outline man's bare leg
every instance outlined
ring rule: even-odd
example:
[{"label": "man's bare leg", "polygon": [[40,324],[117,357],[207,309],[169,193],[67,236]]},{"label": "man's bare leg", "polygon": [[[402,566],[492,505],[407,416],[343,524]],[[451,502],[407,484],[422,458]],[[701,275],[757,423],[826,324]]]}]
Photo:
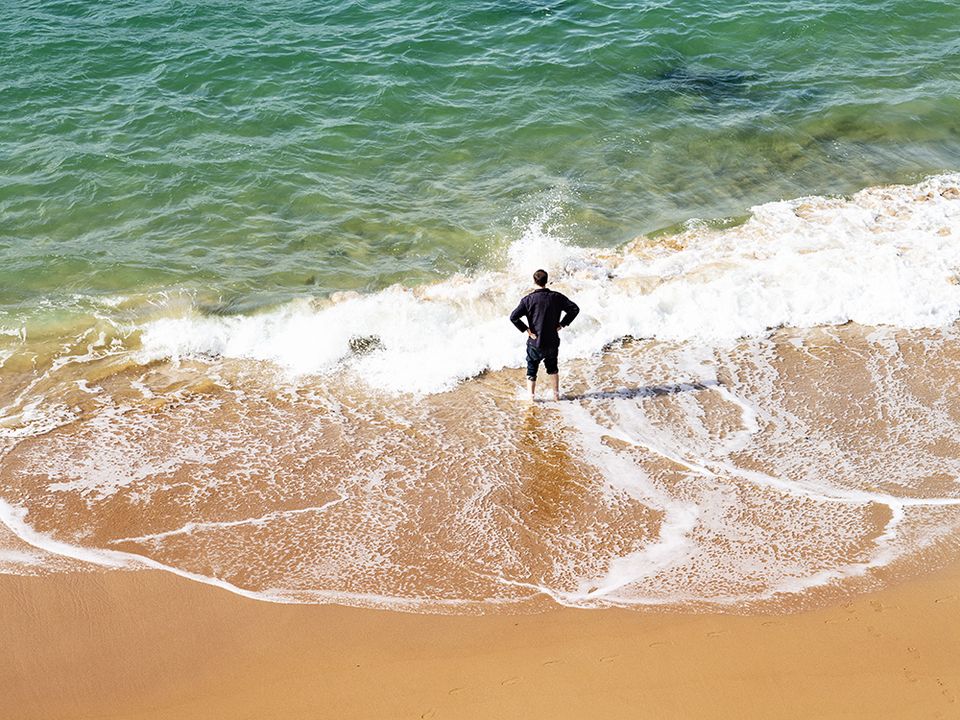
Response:
[{"label": "man's bare leg", "polygon": [[527,381],[527,385],[529,392],[531,402],[535,400],[536,380],[532,380],[528,378]]},{"label": "man's bare leg", "polygon": [[552,394],[553,401],[559,401],[559,373],[547,374],[549,388]]}]

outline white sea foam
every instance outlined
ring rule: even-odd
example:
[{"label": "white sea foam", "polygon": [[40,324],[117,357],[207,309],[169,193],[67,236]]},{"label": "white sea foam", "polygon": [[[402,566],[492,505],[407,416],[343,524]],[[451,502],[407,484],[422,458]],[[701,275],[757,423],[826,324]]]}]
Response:
[{"label": "white sea foam", "polygon": [[[909,328],[943,326],[960,313],[960,289],[956,276],[960,262],[960,175],[943,175],[917,185],[866,189],[848,200],[817,196],[757,206],[746,224],[724,230],[690,229],[662,243],[640,239],[621,251],[607,253],[569,245],[537,223],[507,249],[505,268],[413,289],[395,286],[373,294],[343,296],[324,303],[301,301],[254,316],[208,317],[195,312],[150,322],[143,328],[141,357],[145,360],[200,354],[271,361],[298,375],[320,373],[346,363],[371,386],[386,390],[425,393],[448,389],[458,381],[483,371],[521,364],[522,338],[505,318],[528,287],[528,277],[538,266],[551,270],[553,286],[572,297],[582,308],[581,318],[563,335],[565,357],[587,356],[619,337],[632,336],[722,344],[779,326],[808,327],[852,321],[867,325],[892,325]],[[361,356],[351,352],[351,338],[378,338],[377,349]]]},{"label": "white sea foam", "polygon": [[36,530],[27,523],[28,512],[26,508],[18,507],[0,499],[0,522],[15,534],[22,541],[38,549],[60,557],[68,558],[108,568],[125,569],[140,567],[163,570],[184,578],[221,588],[245,597],[281,603],[292,601],[266,593],[258,593],[249,591],[222,580],[172,567],[143,556],[119,551],[87,548],[60,541]]},{"label": "white sea foam", "polygon": [[[40,554],[48,554],[110,569],[147,569],[162,570],[183,578],[222,589],[247,598],[281,604],[294,604],[306,602],[347,604],[356,606],[416,610],[426,605],[437,608],[474,605],[475,601],[454,599],[416,598],[385,596],[374,593],[345,592],[333,590],[302,590],[292,591],[286,588],[270,588],[260,591],[253,591],[214,577],[184,570],[135,553],[104,549],[88,548],[60,541],[36,530],[27,522],[28,510],[0,499],[0,523],[13,533],[19,540],[38,550]],[[19,552],[12,559],[13,563],[22,562],[25,557],[41,557]],[[501,604],[497,599],[489,599],[486,604],[494,605]]]},{"label": "white sea foam", "polygon": [[5,565],[23,565],[32,566],[39,565],[43,562],[43,558],[37,554],[19,550],[5,549],[0,549],[0,568]]}]

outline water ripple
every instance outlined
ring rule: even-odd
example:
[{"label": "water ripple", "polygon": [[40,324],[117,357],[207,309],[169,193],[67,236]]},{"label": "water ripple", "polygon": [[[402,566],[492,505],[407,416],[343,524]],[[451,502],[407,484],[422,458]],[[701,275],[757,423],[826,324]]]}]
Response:
[{"label": "water ripple", "polygon": [[561,234],[578,243],[607,245],[693,217],[737,216],[754,203],[814,193],[846,192],[880,182],[906,180],[960,166],[960,45],[956,31],[960,13],[952,3],[887,0],[869,5],[823,0],[796,2],[525,2],[489,0],[468,5],[390,0],[313,4],[295,0],[273,0],[255,5],[34,0],[15,4],[0,31],[0,260],[0,303],[21,304],[57,296],[60,287],[125,292],[168,284],[208,286],[213,293],[264,292],[292,298],[311,280],[311,292],[375,288],[402,278],[406,283],[488,263],[549,197]]}]

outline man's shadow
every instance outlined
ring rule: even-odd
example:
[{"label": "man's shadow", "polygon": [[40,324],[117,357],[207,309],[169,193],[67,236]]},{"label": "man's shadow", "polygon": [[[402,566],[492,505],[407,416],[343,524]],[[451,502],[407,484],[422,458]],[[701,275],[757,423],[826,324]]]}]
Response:
[{"label": "man's shadow", "polygon": [[606,391],[595,391],[578,394],[568,394],[563,397],[564,400],[576,401],[583,400],[628,399],[655,397],[703,390],[721,386],[720,382],[716,380],[709,380],[684,383],[665,384],[632,388],[624,388]]}]

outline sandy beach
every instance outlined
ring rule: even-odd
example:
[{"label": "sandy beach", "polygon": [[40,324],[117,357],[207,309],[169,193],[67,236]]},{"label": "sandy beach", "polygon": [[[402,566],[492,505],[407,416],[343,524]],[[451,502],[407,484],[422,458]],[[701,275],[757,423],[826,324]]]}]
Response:
[{"label": "sandy beach", "polygon": [[159,572],[74,573],[39,577],[4,576],[0,582],[0,617],[5,649],[0,658],[0,717],[11,720],[193,718],[485,718],[957,718],[960,693],[960,565],[934,574],[822,609],[793,614],[743,616],[622,611],[558,610],[531,615],[433,616],[331,606],[280,605],[250,600]]},{"label": "sandy beach", "polygon": [[[718,719],[960,720],[960,90],[957,3],[688,1],[652,3],[540,0],[215,3],[38,0],[5,4],[0,30],[0,568],[0,720]],[[549,358],[533,391],[537,352]]]},{"label": "sandy beach", "polygon": [[[768,484],[735,482],[738,514],[725,525],[734,540],[750,521],[759,529],[739,544],[751,551],[771,550],[765,573],[776,559],[809,563],[810,587],[772,585],[767,602],[722,602],[723,575],[712,575],[733,552],[733,542],[705,543],[695,600],[650,606],[624,595],[633,609],[560,607],[578,596],[525,587],[522,602],[423,606],[434,615],[402,611],[401,598],[381,598],[381,608],[271,602],[269,585],[256,595],[211,560],[209,570],[151,544],[158,556],[92,549],[55,540],[72,517],[58,500],[28,503],[31,513],[7,516],[12,531],[1,535],[7,564],[19,574],[0,575],[0,619],[5,647],[0,660],[0,720],[115,720],[397,718],[505,719],[628,718],[674,719],[960,718],[960,570],[952,531],[956,504],[950,479],[916,469],[949,467],[956,456],[948,443],[958,409],[949,382],[960,353],[953,334],[900,333],[896,344],[877,345],[871,330],[848,325],[835,332],[808,333],[801,344],[786,330],[768,340],[766,364],[777,377],[776,393],[794,422],[806,412],[820,437],[837,437],[860,470],[850,475],[869,495],[843,495],[843,477],[831,473],[824,447],[791,442],[790,455],[734,453],[747,479],[778,457],[796,458],[779,469],[796,484],[782,483],[783,503]],[[528,454],[540,467],[498,502],[523,516],[527,543],[558,528],[577,528],[591,512],[589,474],[580,474],[566,444],[555,438],[557,424],[539,408],[518,424],[522,442],[538,439]],[[724,361],[723,388],[606,400],[640,406],[666,427],[678,417],[701,416],[727,434],[742,414],[723,411],[736,378],[749,398],[748,370],[761,353],[750,351]],[[52,478],[24,472],[31,451],[42,469],[59,452],[89,453],[102,438],[85,436],[79,423],[70,434],[46,433],[8,453],[4,478],[45,498]],[[118,494],[93,516],[103,521],[99,534],[82,538],[95,548],[136,547],[132,541],[112,542],[153,522],[176,523]],[[679,492],[707,491],[722,480],[638,456],[638,463]],[[791,498],[814,487],[803,473],[812,466],[832,484],[811,496],[810,522],[785,532],[784,520],[801,505]],[[221,543],[172,545],[172,549],[219,551],[218,558],[260,558],[225,534]],[[899,392],[870,377],[863,368],[884,367],[887,345],[915,371],[884,370],[882,377],[902,378]],[[476,398],[508,385],[506,378],[492,373],[460,390],[468,407],[484,405]],[[264,531],[279,512],[262,518],[207,522],[203,529]],[[643,524],[611,507],[614,540]],[[617,350],[618,368],[633,357],[660,357],[626,344]],[[926,410],[897,417],[889,408],[913,398]],[[408,550],[421,548],[425,525],[410,525]],[[193,537],[197,525],[187,524],[181,529],[144,538]],[[97,512],[97,503],[81,493],[72,508]],[[764,591],[747,565],[737,582]],[[290,546],[310,550],[323,535],[315,532]],[[541,573],[550,572],[547,552],[530,553]],[[163,439],[156,411],[151,442]],[[430,474],[425,489],[445,486]],[[462,578],[437,571],[437,577],[453,582]],[[831,371],[813,384],[821,365]],[[123,560],[128,570],[104,569]],[[750,434],[763,449],[763,432]],[[611,453],[626,444],[609,441]]]}]

